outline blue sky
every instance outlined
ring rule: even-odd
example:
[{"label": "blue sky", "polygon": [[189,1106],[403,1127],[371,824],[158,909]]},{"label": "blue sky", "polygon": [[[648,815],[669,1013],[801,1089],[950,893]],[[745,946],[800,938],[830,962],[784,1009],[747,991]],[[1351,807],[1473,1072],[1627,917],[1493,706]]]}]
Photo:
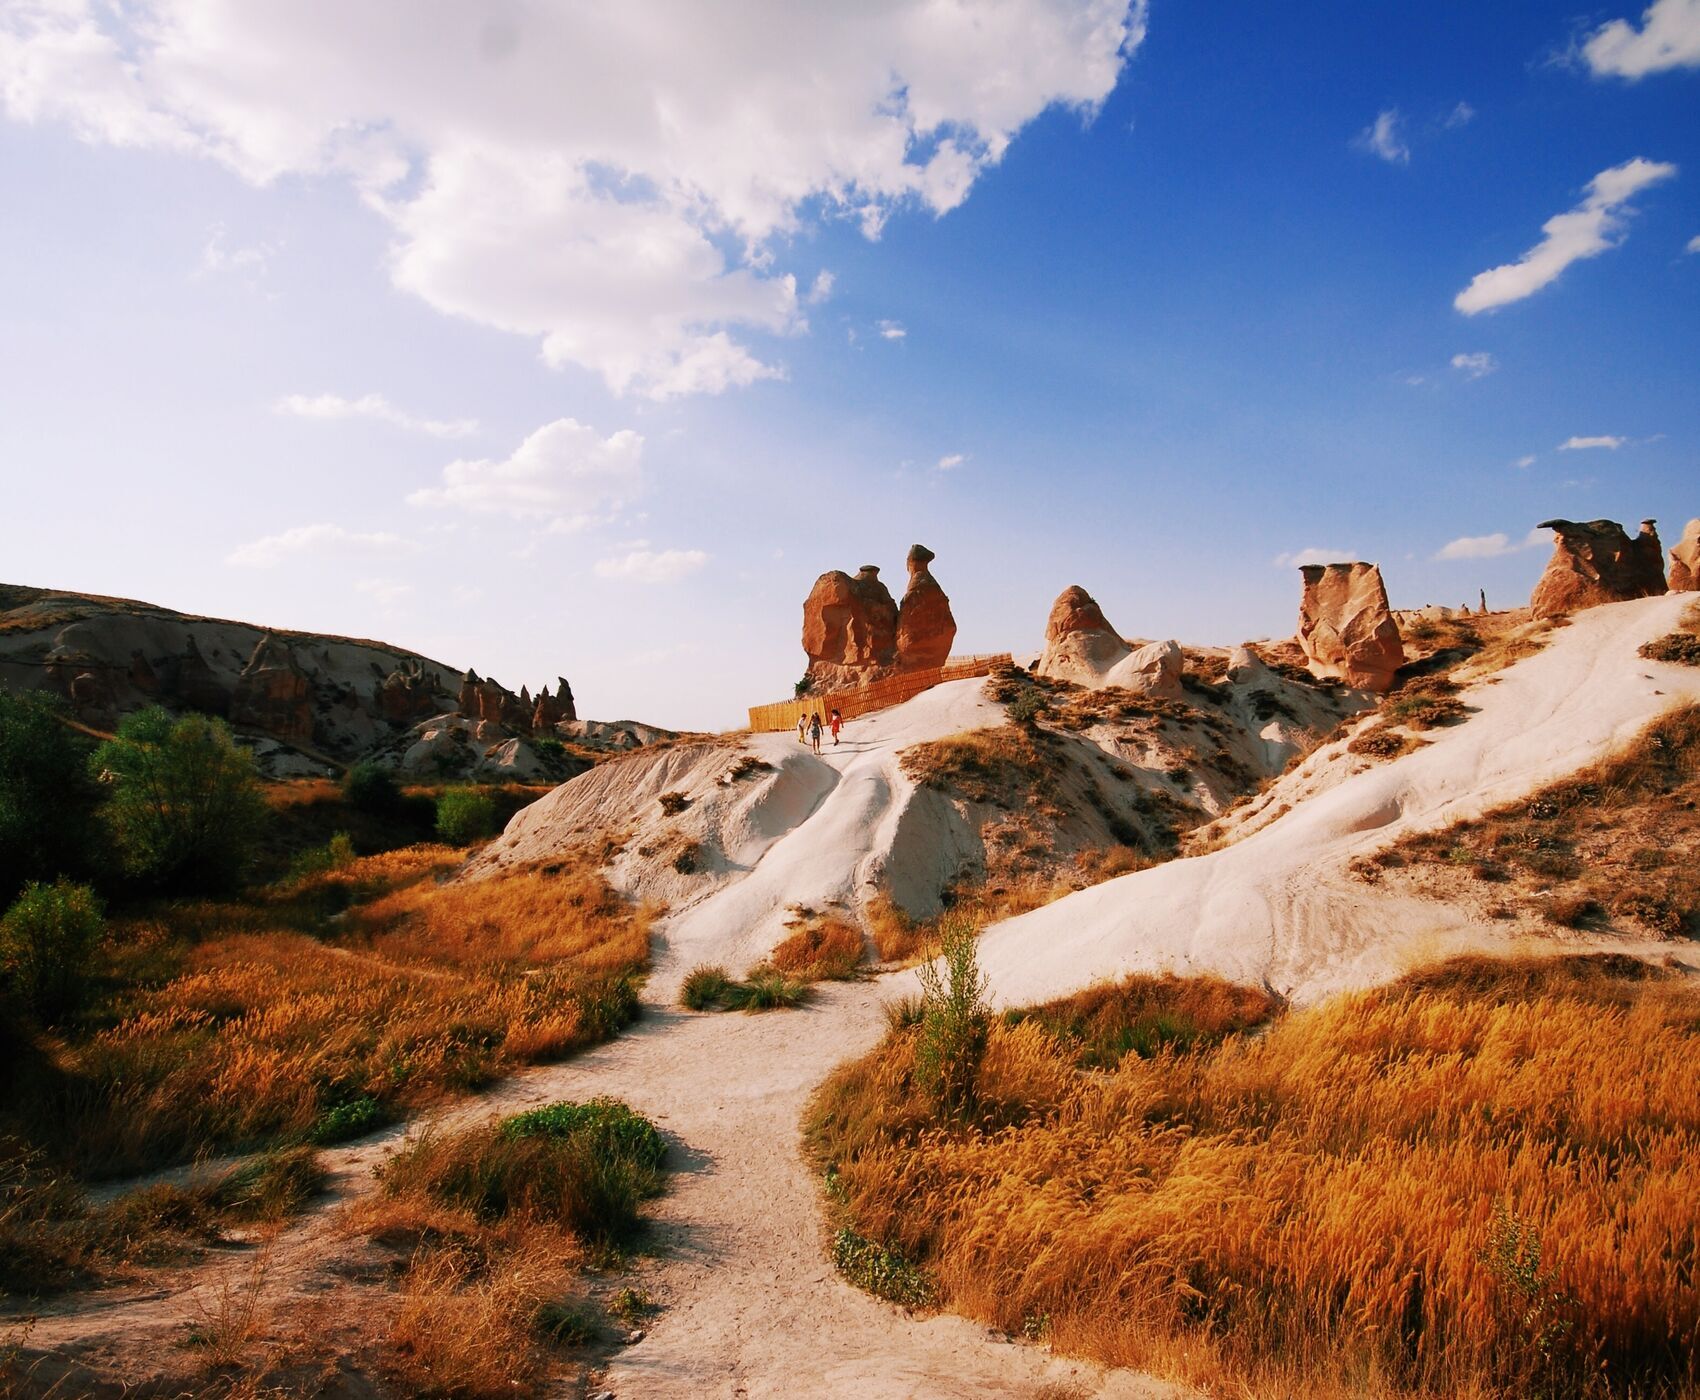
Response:
[{"label": "blue sky", "polygon": [[1046,0],[952,7],[884,0],[828,20],[795,5],[634,0],[617,12],[507,0],[374,0],[357,22],[330,0],[263,13],[230,0],[155,0],[118,11],[78,0],[0,0],[0,449],[8,520],[3,576],[282,625],[381,637],[531,687],[567,674],[586,714],[721,728],[801,673],[800,604],[819,571],[878,562],[897,586],[910,542],[931,545],[967,650],[1036,649],[1051,599],[1070,582],[1087,587],[1124,634],[1215,644],[1291,631],[1305,552],[1379,560],[1395,603],[1524,602],[1548,552],[1526,536],[1545,517],[1657,519],[1671,541],[1700,500],[1700,123],[1700,2],[1586,13],[1544,4],[1206,6]]}]

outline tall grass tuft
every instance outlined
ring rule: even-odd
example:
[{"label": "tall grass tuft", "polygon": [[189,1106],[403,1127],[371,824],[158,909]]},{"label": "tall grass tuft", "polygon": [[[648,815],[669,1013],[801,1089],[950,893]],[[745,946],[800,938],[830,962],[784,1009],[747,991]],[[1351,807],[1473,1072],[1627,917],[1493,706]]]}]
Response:
[{"label": "tall grass tuft", "polygon": [[929,1094],[941,1115],[952,1117],[966,1115],[973,1108],[979,1067],[985,1048],[991,1019],[986,997],[987,985],[977,965],[977,929],[963,916],[950,916],[941,925],[939,957],[919,967],[922,1007],[915,1061],[917,1078],[924,1091]]}]

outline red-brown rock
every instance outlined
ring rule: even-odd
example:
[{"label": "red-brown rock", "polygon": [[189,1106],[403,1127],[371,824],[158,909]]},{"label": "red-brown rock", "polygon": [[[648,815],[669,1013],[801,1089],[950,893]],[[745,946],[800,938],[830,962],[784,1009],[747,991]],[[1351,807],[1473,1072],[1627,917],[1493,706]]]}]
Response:
[{"label": "red-brown rock", "polygon": [[564,678],[559,677],[556,693],[552,696],[546,687],[539,692],[530,725],[534,731],[550,730],[558,723],[577,720],[576,708],[570,687]]},{"label": "red-brown rock", "polygon": [[1688,522],[1678,543],[1670,551],[1670,570],[1668,584],[1669,591],[1674,592],[1700,591],[1700,517]]},{"label": "red-brown rock", "polygon": [[809,674],[818,681],[837,685],[845,680],[844,672],[871,672],[891,665],[896,661],[898,608],[873,565],[864,565],[854,578],[836,569],[820,576],[804,605],[803,646],[809,657]]},{"label": "red-brown rock", "polygon": [[1619,523],[1605,519],[1582,523],[1556,519],[1540,523],[1556,532],[1555,550],[1531,597],[1531,611],[1536,618],[1548,618],[1613,602],[1662,594],[1666,591],[1661,547],[1652,521],[1644,522],[1639,536],[1632,541]]},{"label": "red-brown rock", "polygon": [[899,610],[896,634],[897,665],[906,670],[941,667],[947,659],[957,630],[947,596],[930,572],[929,565],[936,556],[924,546],[915,544],[907,556],[909,582]]},{"label": "red-brown rock", "polygon": [[1339,678],[1354,688],[1382,692],[1391,689],[1395,672],[1405,659],[1400,632],[1390,610],[1379,566],[1362,562],[1302,566],[1304,589],[1301,601],[1298,640],[1314,674]]},{"label": "red-brown rock", "polygon": [[377,691],[376,708],[380,717],[394,724],[410,725],[437,712],[436,693],[431,680],[417,664],[410,666],[405,664],[387,675]]},{"label": "red-brown rock", "polygon": [[261,639],[234,685],[229,712],[232,723],[287,741],[309,740],[313,734],[312,683],[307,674],[299,667],[288,644],[269,633]]}]

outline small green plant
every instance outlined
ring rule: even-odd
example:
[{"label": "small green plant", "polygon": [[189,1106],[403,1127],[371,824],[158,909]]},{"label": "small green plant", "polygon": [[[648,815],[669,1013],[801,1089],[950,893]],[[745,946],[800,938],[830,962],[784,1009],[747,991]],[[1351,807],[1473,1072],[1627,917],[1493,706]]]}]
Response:
[{"label": "small green plant", "polygon": [[501,1135],[510,1138],[542,1137],[580,1142],[602,1157],[623,1157],[653,1170],[660,1167],[666,1156],[666,1143],[650,1121],[620,1100],[602,1097],[585,1102],[564,1101],[509,1117],[500,1124]]},{"label": "small green plant", "polygon": [[632,1327],[661,1311],[648,1292],[642,1288],[624,1287],[614,1294],[607,1305],[609,1313],[627,1326]]},{"label": "small green plant", "polygon": [[1492,1275],[1504,1303],[1512,1310],[1516,1334],[1538,1359],[1550,1361],[1557,1345],[1574,1326],[1573,1312],[1578,1301],[1558,1289],[1554,1272],[1543,1267],[1541,1235],[1532,1224],[1517,1219],[1504,1200],[1496,1202],[1487,1243],[1480,1256]]},{"label": "small green plant", "polygon": [[1044,695],[1035,687],[1025,687],[1008,706],[1008,713],[1011,720],[1018,724],[1029,726],[1035,724],[1038,718],[1047,711],[1048,707]]},{"label": "small green plant", "polygon": [[716,965],[702,965],[690,970],[683,983],[679,995],[679,1005],[694,1011],[714,1010],[725,1001],[735,984],[723,967]]},{"label": "small green plant", "polygon": [[291,862],[288,879],[297,881],[343,868],[358,858],[351,838],[347,832],[336,832],[324,846],[310,848],[297,854]]},{"label": "small green plant", "polygon": [[565,745],[559,738],[551,735],[535,736],[531,741],[532,747],[539,757],[549,762],[558,762],[565,758]]},{"label": "small green plant", "polygon": [[363,760],[351,766],[344,778],[342,788],[345,799],[356,810],[373,815],[384,816],[392,814],[401,807],[402,793],[392,770],[373,760]]},{"label": "small green plant", "polygon": [[920,1025],[925,1013],[925,1003],[920,996],[911,995],[897,998],[884,1003],[883,1010],[888,1030],[894,1033],[906,1031]]},{"label": "small green plant", "polygon": [[105,929],[100,901],[88,887],[57,879],[53,884],[29,883],[0,921],[0,971],[34,1012],[46,1020],[55,1020],[76,1009],[84,994],[88,969]]},{"label": "small green plant", "polygon": [[843,1227],[834,1236],[832,1251],[835,1267],[854,1285],[889,1302],[908,1308],[926,1307],[934,1301],[937,1292],[924,1272],[901,1254],[862,1236],[849,1227]]},{"label": "small green plant", "polygon": [[752,1013],[775,1009],[791,1009],[800,1005],[810,997],[810,988],[807,983],[788,976],[776,969],[763,967],[753,970],[742,984],[735,984],[727,999],[728,1008]]},{"label": "small green plant", "polygon": [[594,1042],[608,1039],[636,1019],[640,1010],[640,1002],[637,989],[630,974],[619,973],[594,977],[578,984],[571,994],[580,1015],[581,1028]]},{"label": "small green plant", "polygon": [[973,1109],[979,1065],[988,1037],[990,1017],[986,983],[977,965],[977,931],[967,917],[952,913],[941,922],[939,956],[918,968],[923,1007],[916,1053],[916,1077],[939,1113],[962,1118]]},{"label": "small green plant", "polygon": [[488,793],[474,787],[456,786],[442,791],[437,802],[435,830],[439,838],[450,845],[465,845],[489,837],[495,830],[495,802]]},{"label": "small green plant", "polygon": [[595,1340],[600,1330],[595,1316],[580,1305],[565,1301],[551,1300],[540,1304],[533,1318],[534,1329],[548,1341],[563,1346],[582,1347]]},{"label": "small green plant", "polygon": [[309,1133],[310,1142],[321,1145],[329,1145],[360,1137],[382,1126],[389,1119],[386,1111],[377,1100],[369,1096],[362,1096],[326,1110],[319,1118]]},{"label": "small green plant", "polygon": [[794,698],[800,699],[809,694],[813,688],[813,678],[806,673],[793,686]]}]

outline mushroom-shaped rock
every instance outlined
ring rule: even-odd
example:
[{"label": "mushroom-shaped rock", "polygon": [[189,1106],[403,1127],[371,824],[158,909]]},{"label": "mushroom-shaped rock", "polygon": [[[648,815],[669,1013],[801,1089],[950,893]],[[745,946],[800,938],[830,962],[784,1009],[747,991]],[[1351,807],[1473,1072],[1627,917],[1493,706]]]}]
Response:
[{"label": "mushroom-shaped rock", "polygon": [[908,583],[899,611],[895,640],[898,664],[906,669],[922,669],[942,666],[948,660],[956,629],[948,598],[928,568],[935,554],[924,546],[916,543],[907,555]]},{"label": "mushroom-shaped rock", "polygon": [[1090,686],[1103,685],[1106,672],[1129,656],[1132,650],[1107,621],[1095,600],[1079,585],[1070,585],[1054,602],[1047,623],[1045,648],[1036,669],[1038,675]]},{"label": "mushroom-shaped rock", "polygon": [[1668,587],[1671,592],[1700,591],[1700,517],[1689,520],[1679,541],[1670,551],[1670,569]]},{"label": "mushroom-shaped rock", "polygon": [[1391,688],[1395,672],[1405,659],[1400,631],[1391,613],[1379,567],[1368,562],[1302,566],[1304,589],[1301,601],[1298,640],[1314,674],[1339,678],[1354,688],[1382,692]]},{"label": "mushroom-shaped rock", "polygon": [[1666,592],[1660,547],[1652,522],[1644,522],[1640,535],[1632,541],[1619,523],[1605,519],[1581,523],[1555,518],[1538,526],[1555,532],[1555,550],[1531,597],[1531,611],[1536,618],[1548,618],[1612,602],[1657,595]]},{"label": "mushroom-shaped rock", "polygon": [[230,718],[233,723],[285,741],[305,741],[313,736],[312,682],[307,674],[298,664],[289,644],[269,633],[260,640],[237,679],[230,700]]},{"label": "mushroom-shaped rock", "polygon": [[194,635],[190,634],[183,652],[175,661],[167,690],[172,701],[182,707],[204,713],[222,716],[229,714],[230,691],[213,670],[201,652]]}]

